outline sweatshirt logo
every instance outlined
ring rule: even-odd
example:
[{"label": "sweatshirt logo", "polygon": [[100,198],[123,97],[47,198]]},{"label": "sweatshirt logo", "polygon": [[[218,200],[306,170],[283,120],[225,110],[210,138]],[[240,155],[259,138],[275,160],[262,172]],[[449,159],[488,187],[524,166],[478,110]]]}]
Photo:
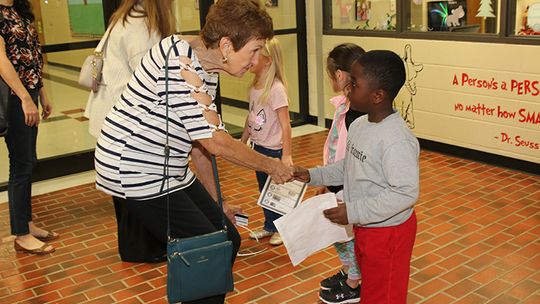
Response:
[{"label": "sweatshirt logo", "polygon": [[346,150],[353,156],[357,159],[363,162],[366,160],[367,156],[364,152],[359,150],[354,147],[354,144],[351,143],[351,141],[347,141]]}]

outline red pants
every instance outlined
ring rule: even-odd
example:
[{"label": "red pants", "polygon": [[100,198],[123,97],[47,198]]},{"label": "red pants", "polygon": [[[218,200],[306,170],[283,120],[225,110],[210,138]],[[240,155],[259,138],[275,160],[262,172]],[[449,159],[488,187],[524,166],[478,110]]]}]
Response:
[{"label": "red pants", "polygon": [[414,211],[407,221],[397,226],[376,228],[370,228],[354,227],[355,241],[355,253],[362,277],[361,294],[361,304],[397,304],[406,303],[409,277],[410,271],[410,262],[416,234],[417,224],[417,220]]}]

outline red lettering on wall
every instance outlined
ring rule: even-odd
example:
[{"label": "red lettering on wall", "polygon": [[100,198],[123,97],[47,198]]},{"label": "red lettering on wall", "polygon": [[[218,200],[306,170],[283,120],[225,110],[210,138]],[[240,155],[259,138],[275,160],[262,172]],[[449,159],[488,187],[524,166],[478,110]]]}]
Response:
[{"label": "red lettering on wall", "polygon": [[[452,85],[460,85],[464,87],[469,87],[481,89],[492,90],[499,90],[508,91],[507,81],[498,81],[493,77],[490,79],[484,79],[475,77],[469,73],[461,72],[461,81],[462,82],[458,83],[458,79],[455,73],[452,81]],[[540,80],[532,80],[528,79],[522,80],[511,79],[510,82],[510,91],[520,96],[540,96]]]},{"label": "red lettering on wall", "polygon": [[495,136],[494,138],[498,140],[499,142],[515,146],[516,147],[520,147],[526,149],[540,150],[540,143],[536,141],[528,139],[526,139],[522,136],[521,135],[517,135],[513,136],[505,132],[500,132],[500,136]]},{"label": "red lettering on wall", "polygon": [[528,112],[526,109],[522,108],[518,111],[520,117],[518,121],[524,123],[539,124],[540,126],[540,112]]},{"label": "red lettering on wall", "polygon": [[540,82],[538,81],[522,80],[524,81],[512,80],[511,81],[511,92],[515,92],[519,96],[523,95],[538,96],[540,93]]},{"label": "red lettering on wall", "polygon": [[455,112],[468,112],[474,114],[477,116],[491,116],[496,117],[501,119],[516,120],[521,123],[528,124],[540,125],[540,112],[530,111],[525,108],[521,108],[517,111],[511,111],[506,109],[499,105],[495,107],[487,105],[483,103],[470,104],[464,103],[455,103],[453,108]]}]

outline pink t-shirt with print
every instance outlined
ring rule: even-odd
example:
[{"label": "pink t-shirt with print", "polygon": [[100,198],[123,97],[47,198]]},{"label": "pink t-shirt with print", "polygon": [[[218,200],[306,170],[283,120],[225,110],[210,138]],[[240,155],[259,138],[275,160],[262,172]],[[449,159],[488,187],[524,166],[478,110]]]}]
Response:
[{"label": "pink t-shirt with print", "polygon": [[248,125],[251,142],[269,149],[277,150],[282,148],[282,131],[276,110],[282,107],[288,106],[288,100],[284,85],[280,81],[276,80],[272,87],[267,101],[263,107],[257,101],[263,91],[262,89],[257,89],[251,88],[249,94],[249,102],[250,100],[248,119]]}]

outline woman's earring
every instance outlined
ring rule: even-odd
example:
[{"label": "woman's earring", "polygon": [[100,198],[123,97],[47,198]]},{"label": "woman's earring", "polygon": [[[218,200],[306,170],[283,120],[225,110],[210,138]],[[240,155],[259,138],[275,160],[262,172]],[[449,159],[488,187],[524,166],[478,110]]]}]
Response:
[{"label": "woman's earring", "polygon": [[228,62],[228,58],[227,57],[223,57],[222,59],[222,63],[225,64]]}]

